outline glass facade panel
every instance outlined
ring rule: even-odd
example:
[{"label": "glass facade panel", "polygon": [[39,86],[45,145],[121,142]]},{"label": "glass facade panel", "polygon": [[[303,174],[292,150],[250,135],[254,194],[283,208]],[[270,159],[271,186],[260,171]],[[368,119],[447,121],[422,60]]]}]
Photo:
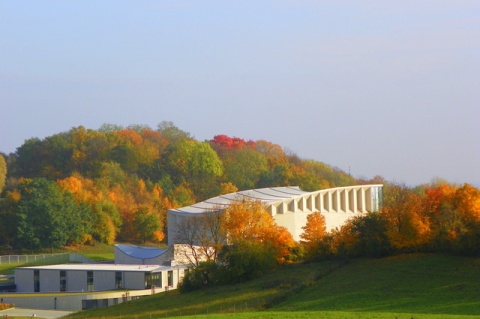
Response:
[{"label": "glass facade panel", "polygon": [[156,273],[152,274],[152,284],[156,287],[162,287],[162,273],[160,272],[161,273]]},{"label": "glass facade panel", "polygon": [[145,289],[148,289],[156,287],[162,287],[162,274],[161,272],[159,273],[145,273]]},{"label": "glass facade panel", "polygon": [[34,292],[40,292],[40,274],[39,270],[34,270]]},{"label": "glass facade panel", "polygon": [[172,287],[173,285],[173,271],[168,271],[168,286]]},{"label": "glass facade panel", "polygon": [[93,271],[87,271],[87,291],[94,291],[94,280]]},{"label": "glass facade panel", "polygon": [[63,292],[67,291],[67,278],[66,271],[60,271],[60,291]]},{"label": "glass facade panel", "polygon": [[123,287],[123,273],[121,272],[115,272],[115,288],[118,289],[122,289]]},{"label": "glass facade panel", "polygon": [[151,287],[151,281],[152,281],[151,277],[151,273],[146,272],[144,275],[145,276],[144,283],[144,288],[146,289],[150,289]]}]

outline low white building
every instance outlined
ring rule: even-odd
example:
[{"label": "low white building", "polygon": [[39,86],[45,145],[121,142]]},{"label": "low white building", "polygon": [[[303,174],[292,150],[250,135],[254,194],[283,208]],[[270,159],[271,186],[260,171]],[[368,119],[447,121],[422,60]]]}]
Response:
[{"label": "low white building", "polygon": [[162,290],[166,287],[172,288],[176,288],[180,279],[183,278],[183,274],[186,267],[182,266],[136,265],[104,264],[62,264],[58,265],[23,267],[15,268],[15,277],[16,291],[20,293],[26,293],[40,292],[44,293],[57,292],[94,292],[121,289],[127,290],[156,289]]},{"label": "low white building", "polygon": [[[36,301],[31,297],[40,292],[43,297],[47,294],[51,294],[49,301],[41,308],[50,309],[76,310],[107,306],[136,298],[177,288],[185,273],[187,266],[133,265],[107,264],[62,264],[58,265],[23,267],[15,268],[15,280],[17,295],[3,295],[4,302],[11,303],[28,308],[31,303]],[[18,295],[32,292],[32,296],[20,296]],[[97,292],[105,292],[104,297],[100,297]]]}]

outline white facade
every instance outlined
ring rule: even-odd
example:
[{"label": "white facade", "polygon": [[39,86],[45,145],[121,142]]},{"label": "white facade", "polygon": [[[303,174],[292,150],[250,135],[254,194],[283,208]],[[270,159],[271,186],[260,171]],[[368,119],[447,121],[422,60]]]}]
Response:
[{"label": "white facade", "polygon": [[168,229],[168,246],[178,243],[177,236],[177,228],[185,218],[192,218],[208,212],[225,210],[230,203],[242,200],[246,198],[261,201],[278,225],[285,227],[292,235],[294,239],[298,241],[302,232],[302,227],[305,226],[308,214],[319,212],[325,216],[327,231],[342,226],[349,218],[371,212],[378,211],[382,200],[382,184],[374,184],[333,188],[311,192],[302,191],[299,187],[280,187],[249,190],[220,196],[186,207],[169,210],[167,215]]},{"label": "white facade", "polygon": [[120,290],[103,292],[89,293],[52,293],[30,294],[21,293],[15,294],[13,293],[1,294],[1,298],[5,303],[12,304],[19,308],[34,309],[65,310],[73,311],[110,306],[137,299],[143,296],[149,295],[163,291],[159,289],[154,290],[150,289],[144,290],[136,290],[126,291]]},{"label": "white facade", "polygon": [[93,264],[61,264],[56,265],[25,267],[19,267],[15,269],[15,277],[16,293],[2,294],[3,302],[15,304],[19,307],[28,308],[68,310],[77,310],[111,306],[147,295],[158,293],[177,288],[185,274],[187,267],[182,265],[172,266],[151,265]]},{"label": "white facade", "polygon": [[135,290],[156,289],[158,292],[170,289],[176,289],[184,274],[186,267],[182,266],[137,265],[97,264],[65,264],[58,265],[27,267],[20,267],[15,269],[15,281],[17,293],[31,293],[38,292],[45,293],[68,292],[93,292],[113,290]]}]

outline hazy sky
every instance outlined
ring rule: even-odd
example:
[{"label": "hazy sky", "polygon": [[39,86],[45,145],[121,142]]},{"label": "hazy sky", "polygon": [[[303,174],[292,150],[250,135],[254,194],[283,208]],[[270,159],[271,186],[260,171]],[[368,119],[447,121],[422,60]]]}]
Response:
[{"label": "hazy sky", "polygon": [[263,139],[278,144],[304,158],[314,159],[340,168],[357,177],[383,176],[388,180],[414,185],[426,182],[437,176],[456,183],[468,182],[480,187],[480,1],[365,0],[361,1],[322,0],[232,1],[196,1],[180,0],[158,1],[22,1],[0,0],[0,152],[11,153],[30,137],[43,138],[82,125],[96,130],[104,123],[123,125],[144,124],[156,128],[161,121],[170,121],[199,140],[211,139],[215,135],[222,134],[256,140]]}]

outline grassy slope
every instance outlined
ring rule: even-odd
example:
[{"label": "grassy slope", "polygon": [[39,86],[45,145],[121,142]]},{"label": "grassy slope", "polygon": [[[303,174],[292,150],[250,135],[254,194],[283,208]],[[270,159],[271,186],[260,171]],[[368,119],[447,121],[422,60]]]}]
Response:
[{"label": "grassy slope", "polygon": [[336,310],[349,311],[426,313],[480,315],[480,259],[434,255],[424,256],[411,255],[387,258],[379,260],[359,260],[318,281],[316,285],[309,287],[300,295],[294,296],[275,310],[302,311],[323,310],[332,311]]},{"label": "grassy slope", "polygon": [[[262,278],[238,285],[213,288],[184,294],[180,294],[176,291],[142,298],[137,301],[108,308],[80,312],[71,316],[73,318],[89,318],[116,319],[128,317],[139,319],[162,318],[181,315],[207,315],[211,317],[213,313],[221,313],[216,318],[326,318],[462,318],[475,317],[480,314],[480,259],[435,255],[409,255],[380,259],[367,259],[355,260],[341,267],[331,262],[303,265],[292,265]],[[266,308],[267,311],[258,313]]]}]

